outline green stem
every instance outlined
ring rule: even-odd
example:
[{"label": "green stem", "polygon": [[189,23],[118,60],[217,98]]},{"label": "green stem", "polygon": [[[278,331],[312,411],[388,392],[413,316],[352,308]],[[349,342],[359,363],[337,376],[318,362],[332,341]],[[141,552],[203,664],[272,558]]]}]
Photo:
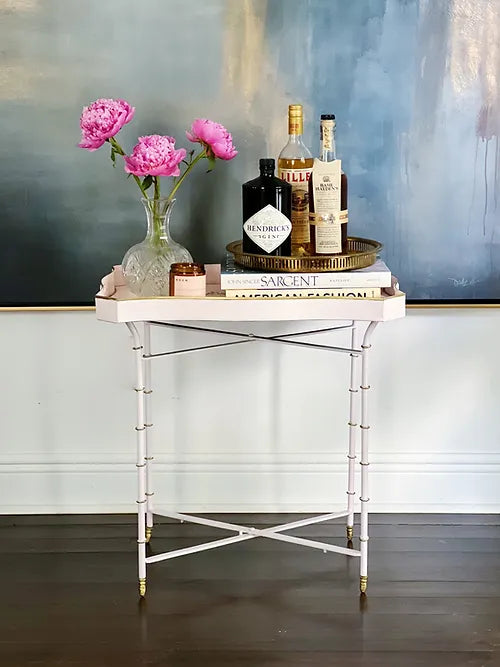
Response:
[{"label": "green stem", "polygon": [[176,192],[188,174],[198,161],[206,156],[205,149],[202,149],[200,153],[196,157],[189,165],[184,172],[180,177],[178,181],[174,186],[168,197],[171,202]]},{"label": "green stem", "polygon": [[154,188],[153,215],[154,238],[155,242],[158,246],[160,242],[161,226],[162,222],[161,220],[161,216],[159,211],[160,205],[159,201],[160,197],[160,176],[153,176]]},{"label": "green stem", "polygon": [[[115,152],[124,157],[126,154],[122,148],[118,143],[114,137],[110,137],[108,141],[114,148]],[[145,199],[149,199],[146,192],[142,186],[140,178],[135,175],[132,175],[136,183],[140,189]]]}]

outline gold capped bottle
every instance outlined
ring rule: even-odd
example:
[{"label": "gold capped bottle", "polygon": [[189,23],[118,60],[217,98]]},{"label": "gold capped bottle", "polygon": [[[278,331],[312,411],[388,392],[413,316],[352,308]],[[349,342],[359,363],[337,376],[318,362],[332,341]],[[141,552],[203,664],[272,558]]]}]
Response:
[{"label": "gold capped bottle", "polygon": [[311,240],[310,249],[312,255],[333,255],[345,252],[347,248],[348,198],[348,183],[347,178],[341,168],[341,160],[336,158],[336,125],[335,114],[323,114],[320,121],[320,157],[314,159],[312,172],[309,182],[309,204],[310,236]]},{"label": "gold capped bottle", "polygon": [[292,211],[291,215],[292,227],[291,239],[292,255],[305,255],[310,254],[310,232],[308,200],[309,196],[308,183],[313,164],[313,159],[309,150],[305,145],[302,138],[303,130],[303,110],[302,105],[289,105],[288,112],[288,126],[289,136],[288,141],[280,153],[278,161],[278,176],[292,186]]}]

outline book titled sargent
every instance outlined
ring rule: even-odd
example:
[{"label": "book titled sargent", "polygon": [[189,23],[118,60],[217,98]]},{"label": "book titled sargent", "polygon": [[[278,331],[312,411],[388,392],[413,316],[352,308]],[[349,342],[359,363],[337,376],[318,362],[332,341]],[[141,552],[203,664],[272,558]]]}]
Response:
[{"label": "book titled sargent", "polygon": [[383,261],[379,259],[369,267],[352,271],[311,273],[263,273],[235,267],[221,272],[221,290],[273,290],[304,289],[308,290],[322,288],[332,289],[351,288],[386,288],[391,286],[391,272]]}]

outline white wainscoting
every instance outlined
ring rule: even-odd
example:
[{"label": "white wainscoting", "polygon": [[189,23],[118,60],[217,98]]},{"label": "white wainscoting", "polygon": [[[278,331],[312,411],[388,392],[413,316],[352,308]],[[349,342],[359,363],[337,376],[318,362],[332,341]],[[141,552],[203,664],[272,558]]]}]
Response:
[{"label": "white wainscoting", "polygon": [[[186,511],[311,511],[342,508],[345,502],[348,357],[319,352],[258,343],[157,361],[153,366],[155,473],[157,502]],[[124,326],[98,323],[93,312],[53,312],[45,313],[1,313],[2,414],[0,424],[0,513],[135,512],[135,463],[133,363],[128,332]],[[371,510],[398,512],[500,512],[500,354],[496,354],[500,332],[500,309],[421,309],[409,311],[407,319],[383,325],[375,332],[372,365]],[[160,331],[154,334],[154,345],[188,347],[201,334]],[[283,325],[255,325],[254,331],[283,331]]]}]

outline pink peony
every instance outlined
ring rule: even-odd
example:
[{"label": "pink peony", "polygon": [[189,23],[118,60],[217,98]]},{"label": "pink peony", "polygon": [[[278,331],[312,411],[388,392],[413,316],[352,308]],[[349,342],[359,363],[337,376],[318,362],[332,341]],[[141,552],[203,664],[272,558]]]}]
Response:
[{"label": "pink peony", "polygon": [[125,171],[136,176],[180,176],[179,165],[186,156],[186,150],[182,148],[175,151],[175,140],[173,137],[157,135],[151,135],[140,137],[130,156],[125,156]]},{"label": "pink peony", "polygon": [[186,132],[187,138],[192,142],[198,142],[205,146],[214,156],[224,160],[229,160],[234,158],[238,153],[233,144],[231,135],[225,127],[218,123],[205,119],[195,119],[192,124],[191,130]]},{"label": "pink peony", "polygon": [[117,134],[125,124],[127,124],[132,119],[136,109],[123,100],[104,99],[98,99],[87,107],[84,107],[80,121],[80,125],[82,132],[82,141],[77,145],[90,151],[94,151],[101,147],[107,139]]}]

